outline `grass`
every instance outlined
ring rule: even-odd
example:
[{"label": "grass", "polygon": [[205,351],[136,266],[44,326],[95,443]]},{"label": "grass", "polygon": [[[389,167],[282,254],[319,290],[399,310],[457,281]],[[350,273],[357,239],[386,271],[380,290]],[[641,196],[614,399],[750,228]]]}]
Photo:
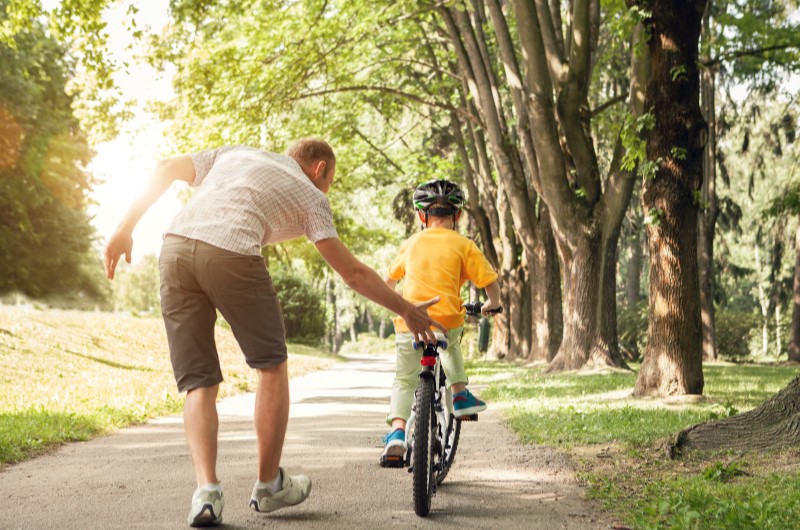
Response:
[{"label": "grass", "polygon": [[[110,313],[46,310],[0,305],[0,411],[0,464],[20,461],[65,442],[82,440],[161,415],[177,413],[182,409],[183,397],[178,394],[172,374],[163,322],[156,318],[138,318]],[[255,372],[248,367],[230,331],[218,325],[216,339],[225,380],[220,387],[220,397],[253,390],[257,381]],[[310,346],[289,344],[289,371],[291,378],[336,363],[336,358]]]},{"label": "grass", "polygon": [[739,454],[692,452],[682,460],[669,460],[664,453],[664,442],[682,429],[696,423],[728,416],[753,408],[775,394],[798,374],[794,367],[715,364],[704,366],[705,384],[704,398],[696,402],[631,398],[636,373],[581,374],[577,373],[542,375],[542,368],[517,365],[502,365],[484,362],[469,362],[467,370],[473,381],[489,384],[482,394],[490,403],[508,403],[505,415],[510,426],[524,442],[555,446],[572,455],[579,477],[588,488],[589,495],[598,500],[626,525],[638,529],[800,529],[800,451],[795,449],[764,454],[751,453]]}]

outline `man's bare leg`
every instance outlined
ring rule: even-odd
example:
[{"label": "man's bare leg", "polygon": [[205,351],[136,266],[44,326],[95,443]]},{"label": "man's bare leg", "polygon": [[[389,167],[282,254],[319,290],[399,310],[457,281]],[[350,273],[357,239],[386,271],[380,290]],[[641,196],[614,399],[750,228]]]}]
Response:
[{"label": "man's bare leg", "polygon": [[218,441],[218,418],[216,406],[216,401],[219,385],[215,385],[211,387],[191,389],[187,394],[184,406],[184,426],[191,459],[195,470],[198,486],[209,484],[218,483],[216,472],[216,465]]},{"label": "man's bare leg", "polygon": [[271,482],[278,474],[284,440],[286,432],[289,414],[289,390],[287,361],[277,366],[264,369],[258,369],[259,381],[256,397],[254,420],[258,443],[258,481]]}]

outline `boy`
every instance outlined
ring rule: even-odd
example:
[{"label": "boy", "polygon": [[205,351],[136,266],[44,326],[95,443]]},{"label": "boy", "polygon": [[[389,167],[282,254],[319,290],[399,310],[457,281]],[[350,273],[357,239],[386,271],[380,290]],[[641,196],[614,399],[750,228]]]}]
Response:
[{"label": "boy", "polygon": [[[458,185],[448,180],[433,180],[419,186],[414,193],[413,201],[424,230],[401,243],[399,254],[391,264],[386,282],[393,289],[399,279],[405,278],[402,296],[411,303],[439,296],[441,301],[429,307],[429,316],[447,328],[448,349],[440,351],[443,369],[453,392],[454,416],[459,417],[471,415],[487,409],[486,404],[466,390],[467,379],[460,347],[465,315],[460,294],[461,285],[469,279],[479,288],[485,288],[488,298],[482,307],[483,314],[500,306],[500,290],[497,280],[498,276],[474,242],[455,231],[464,203],[464,195]],[[385,464],[387,457],[404,456],[405,428],[410,414],[420,367],[420,352],[412,349],[413,338],[402,318],[395,318],[397,358],[396,375],[393,385],[389,412],[387,420],[393,430],[386,436],[386,445],[381,458],[381,465]]]}]

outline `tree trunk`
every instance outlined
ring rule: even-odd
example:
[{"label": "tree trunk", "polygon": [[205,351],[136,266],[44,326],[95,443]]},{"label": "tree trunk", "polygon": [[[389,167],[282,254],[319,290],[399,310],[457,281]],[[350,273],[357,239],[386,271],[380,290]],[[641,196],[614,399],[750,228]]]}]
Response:
[{"label": "tree trunk", "polygon": [[337,298],[335,290],[335,280],[331,275],[327,282],[327,300],[331,313],[332,319],[331,326],[328,331],[328,341],[327,341],[332,352],[338,353],[343,342],[343,338],[339,323],[337,302]]},{"label": "tree trunk", "polygon": [[[702,190],[703,204],[699,217],[698,259],[699,263],[700,298],[703,338],[703,358],[707,361],[716,360],[718,356],[716,342],[716,333],[714,300],[715,296],[714,273],[714,245],[715,227],[718,214],[718,204],[716,192],[716,120],[715,97],[715,74],[714,67],[706,67],[702,74],[702,107],[703,115],[708,124],[708,140],[705,148],[703,162],[703,186]],[[712,31],[710,25],[710,10],[712,0],[710,0],[705,12],[701,38],[708,43],[712,38]]]},{"label": "tree trunk", "polygon": [[626,302],[630,305],[635,305],[641,298],[641,273],[644,260],[643,261],[642,243],[640,235],[640,229],[636,226],[630,238],[628,250],[628,257],[625,286],[626,286]]},{"label": "tree trunk", "polygon": [[[609,303],[615,304],[613,293],[613,267],[608,267],[615,258],[615,248],[595,233],[586,235],[570,250],[566,250],[564,242],[559,245],[562,269],[564,330],[562,342],[557,354],[548,368],[547,372],[604,366],[625,367],[616,338],[616,322],[615,311],[610,312],[613,316],[609,318]],[[612,278],[609,282],[609,269]],[[609,284],[611,295],[609,299]]]},{"label": "tree trunk", "polygon": [[800,446],[800,377],[797,377],[775,396],[755,409],[744,413],[717,421],[701,423],[679,432],[672,443],[668,447],[668,454],[673,458],[690,449],[749,451],[762,451]]},{"label": "tree trunk", "polygon": [[791,331],[791,336],[788,354],[788,360],[794,362],[800,362],[800,222],[796,230],[795,245],[796,257],[794,273],[793,286],[792,318]]},{"label": "tree trunk", "polygon": [[760,255],[760,244],[756,240],[754,254],[755,254],[757,273],[759,277],[758,282],[758,294],[759,302],[762,318],[762,356],[768,355],[769,341],[769,333],[768,329],[769,323],[769,302],[764,285],[764,281],[761,279],[762,274],[762,263]]},{"label": "tree trunk", "polygon": [[[549,220],[549,215],[543,215],[537,228],[537,240],[542,242],[536,253],[529,257],[528,266],[530,273],[531,308],[532,330],[531,347],[527,359],[532,360],[540,360],[551,361],[557,353],[561,343],[563,332],[563,326],[560,271],[556,246]],[[546,209],[543,203],[539,208]]]},{"label": "tree trunk", "polygon": [[[488,354],[488,358],[511,360],[525,356],[529,350],[530,334],[531,329],[529,304],[530,292],[526,269],[520,264],[511,271],[505,268],[501,270],[501,302],[504,308],[504,312],[501,317],[492,319],[492,341]],[[524,311],[527,305],[528,311]]]},{"label": "tree trunk", "polygon": [[642,202],[646,218],[650,255],[648,340],[643,362],[634,389],[635,396],[701,394],[703,389],[702,356],[702,333],[697,255],[698,208],[696,194],[702,183],[702,159],[705,142],[705,124],[699,108],[698,41],[705,0],[678,1],[656,0],[650,3],[652,14],[649,46],[653,77],[648,85],[645,106],[655,114],[655,128],[647,134],[647,160],[655,165],[655,175],[646,177],[643,185]]}]

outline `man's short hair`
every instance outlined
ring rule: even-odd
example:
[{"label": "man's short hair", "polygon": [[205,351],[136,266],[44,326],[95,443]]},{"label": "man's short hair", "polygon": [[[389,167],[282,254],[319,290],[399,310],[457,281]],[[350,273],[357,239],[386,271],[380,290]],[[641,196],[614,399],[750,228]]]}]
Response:
[{"label": "man's short hair", "polygon": [[330,166],[336,159],[334,152],[330,145],[326,142],[322,140],[314,138],[302,138],[293,142],[285,153],[299,162],[303,167],[318,161],[323,160]]}]

